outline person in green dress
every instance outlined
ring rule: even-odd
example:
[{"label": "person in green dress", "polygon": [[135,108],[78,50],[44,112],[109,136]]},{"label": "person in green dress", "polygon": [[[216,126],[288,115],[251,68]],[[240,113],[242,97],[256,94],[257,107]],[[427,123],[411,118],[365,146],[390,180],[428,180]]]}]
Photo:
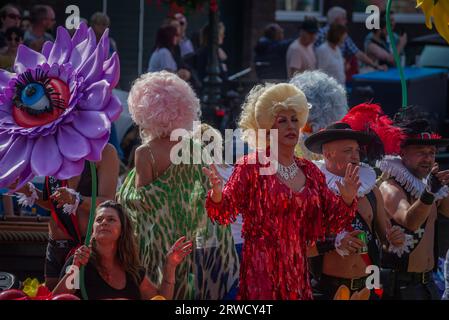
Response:
[{"label": "person in green dress", "polygon": [[[192,151],[188,156],[188,163],[175,164],[172,160],[174,147],[179,146],[180,140],[171,141],[170,136],[175,129],[184,129],[185,133],[193,131],[194,121],[198,121],[200,114],[199,101],[190,86],[174,74],[164,71],[144,74],[134,82],[129,95],[128,102],[130,113],[134,121],[140,128],[142,145],[135,150],[135,168],[131,170],[118,193],[118,200],[128,211],[135,225],[140,249],[140,256],[149,278],[158,286],[162,280],[162,271],[165,255],[174,241],[183,235],[194,242],[194,250],[177,269],[174,299],[223,299],[234,284],[238,281],[239,263],[230,228],[212,224],[208,218],[205,209],[206,191],[209,187],[208,180],[202,171],[202,163],[194,164]],[[195,141],[190,136],[181,140],[189,144],[187,150],[191,150],[194,143],[201,149],[200,143]]]}]

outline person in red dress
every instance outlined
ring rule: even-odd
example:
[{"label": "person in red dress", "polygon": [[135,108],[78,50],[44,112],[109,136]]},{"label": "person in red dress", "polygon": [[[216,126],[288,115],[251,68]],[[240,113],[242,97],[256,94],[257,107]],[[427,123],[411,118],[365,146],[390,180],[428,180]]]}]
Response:
[{"label": "person in red dress", "polygon": [[[294,150],[299,138],[300,129],[306,124],[309,108],[305,95],[292,84],[268,84],[253,88],[244,104],[239,125],[244,131],[244,137],[257,151],[244,157],[238,162],[232,175],[224,188],[214,165],[203,169],[210,179],[211,187],[206,202],[207,213],[212,220],[221,224],[231,224],[239,213],[243,216],[242,236],[245,240],[240,272],[240,285],[238,298],[243,300],[312,299],[312,293],[307,264],[307,244],[323,237],[328,232],[339,232],[349,225],[353,218],[357,207],[356,193],[359,187],[358,167],[349,163],[343,182],[339,186],[341,196],[336,196],[327,186],[324,176],[312,162],[295,156]],[[251,131],[277,129],[277,139],[267,142],[265,147],[261,140],[251,139]],[[266,173],[273,162],[276,170]]]}]

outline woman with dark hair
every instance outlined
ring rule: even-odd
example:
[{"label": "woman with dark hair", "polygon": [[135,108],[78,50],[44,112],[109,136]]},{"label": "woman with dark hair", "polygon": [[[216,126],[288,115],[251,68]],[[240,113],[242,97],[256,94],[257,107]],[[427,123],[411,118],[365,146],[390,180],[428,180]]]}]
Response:
[{"label": "woman with dark hair", "polygon": [[154,72],[163,71],[163,70],[175,73],[184,80],[189,80],[190,76],[190,72],[185,69],[180,69],[176,61],[174,52],[175,48],[179,43],[180,39],[180,35],[177,27],[171,24],[167,24],[160,27],[157,32],[156,37],[156,41],[155,45],[154,50],[150,58],[148,68],[148,72]]},{"label": "woman with dark hair", "polygon": [[[200,40],[200,47],[196,53],[195,63],[195,67],[201,80],[205,78],[207,74],[206,68],[208,63],[209,56],[209,52],[208,47],[210,46],[209,37],[209,23],[201,29]],[[226,52],[221,48],[224,42],[225,34],[225,26],[222,22],[218,22],[218,52],[219,66],[220,76],[223,81],[227,81],[227,73],[228,69],[226,64],[227,56]]]},{"label": "woman with dark hair", "polygon": [[24,35],[24,31],[17,27],[12,27],[7,29],[5,33],[6,45],[6,51],[4,54],[0,54],[0,69],[4,69],[10,72],[13,72],[13,68],[14,62],[16,58],[18,46],[23,43]]},{"label": "woman with dark hair", "polygon": [[163,273],[163,281],[159,289],[145,276],[145,269],[141,267],[137,243],[134,236],[133,226],[130,219],[123,209],[121,205],[114,201],[109,200],[97,206],[93,229],[91,247],[81,246],[67,262],[63,272],[70,267],[69,271],[61,276],[60,280],[53,292],[55,294],[70,293],[79,295],[79,290],[69,288],[70,280],[78,268],[85,265],[85,285],[88,297],[92,300],[105,299],[148,299],[161,295],[167,299],[173,298],[175,279],[175,272],[177,267],[192,250],[192,241],[185,241],[185,237],[179,238],[167,254],[165,266]]},{"label": "woman with dark hair", "polygon": [[0,8],[0,52],[5,52],[7,44],[6,41],[6,36],[5,34],[7,29],[14,27],[20,27],[21,15],[20,11],[15,5],[11,4],[7,4]]}]

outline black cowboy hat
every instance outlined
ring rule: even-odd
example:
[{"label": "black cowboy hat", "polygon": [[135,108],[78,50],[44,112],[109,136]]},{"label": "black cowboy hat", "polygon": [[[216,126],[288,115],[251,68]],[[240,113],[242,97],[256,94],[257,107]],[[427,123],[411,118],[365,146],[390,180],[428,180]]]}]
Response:
[{"label": "black cowboy hat", "polygon": [[322,154],[322,145],[333,141],[342,140],[355,140],[362,146],[370,144],[372,142],[373,136],[367,133],[360,131],[352,130],[349,124],[341,122],[336,123],[332,124],[322,130],[309,136],[305,141],[305,145],[312,153]]},{"label": "black cowboy hat", "polygon": [[406,138],[403,143],[402,146],[414,145],[435,146],[438,148],[448,146],[449,144],[449,139],[437,138],[433,138],[432,136],[433,134],[428,132],[424,132],[417,136],[416,136],[412,138]]},{"label": "black cowboy hat", "polygon": [[445,139],[440,136],[432,131],[431,126],[429,121],[425,119],[415,119],[417,120],[405,121],[398,124],[403,130],[405,134],[405,138],[401,145],[403,146],[412,145],[420,145],[442,147],[449,145],[449,139]]}]

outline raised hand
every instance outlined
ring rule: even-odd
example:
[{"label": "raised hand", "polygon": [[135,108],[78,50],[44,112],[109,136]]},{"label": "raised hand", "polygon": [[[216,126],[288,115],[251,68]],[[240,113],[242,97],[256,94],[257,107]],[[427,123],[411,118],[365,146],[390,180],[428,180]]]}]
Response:
[{"label": "raised hand", "polygon": [[349,163],[346,169],[345,176],[343,182],[343,184],[337,181],[336,182],[339,191],[342,198],[349,207],[357,195],[358,190],[361,184],[359,181],[359,166]]},{"label": "raised hand", "polygon": [[341,245],[337,248],[343,251],[345,251],[349,254],[357,254],[359,250],[365,246],[364,242],[358,238],[357,239],[357,235],[362,232],[360,230],[356,230],[349,233],[341,240]]},{"label": "raised hand", "polygon": [[80,247],[75,251],[73,262],[73,265],[80,267],[85,265],[88,263],[91,253],[91,249],[88,247],[84,245]]},{"label": "raised hand", "polygon": [[176,243],[172,246],[167,255],[167,264],[172,267],[176,268],[184,259],[187,255],[189,255],[192,251],[193,244],[192,241],[186,241],[186,237],[184,236],[183,236],[175,242]]},{"label": "raised hand", "polygon": [[397,226],[393,226],[393,227],[387,229],[386,236],[387,239],[390,244],[396,247],[399,247],[403,245],[405,241],[405,235],[401,228]]},{"label": "raised hand", "polygon": [[212,164],[209,170],[209,168],[203,167],[203,173],[208,176],[210,183],[212,191],[212,192],[211,196],[213,201],[217,203],[221,201],[222,197],[223,182],[214,165]]},{"label": "raised hand", "polygon": [[59,188],[50,197],[52,200],[57,202],[57,208],[63,207],[65,203],[66,204],[72,205],[75,203],[76,199],[75,195],[74,195],[66,188]]}]

